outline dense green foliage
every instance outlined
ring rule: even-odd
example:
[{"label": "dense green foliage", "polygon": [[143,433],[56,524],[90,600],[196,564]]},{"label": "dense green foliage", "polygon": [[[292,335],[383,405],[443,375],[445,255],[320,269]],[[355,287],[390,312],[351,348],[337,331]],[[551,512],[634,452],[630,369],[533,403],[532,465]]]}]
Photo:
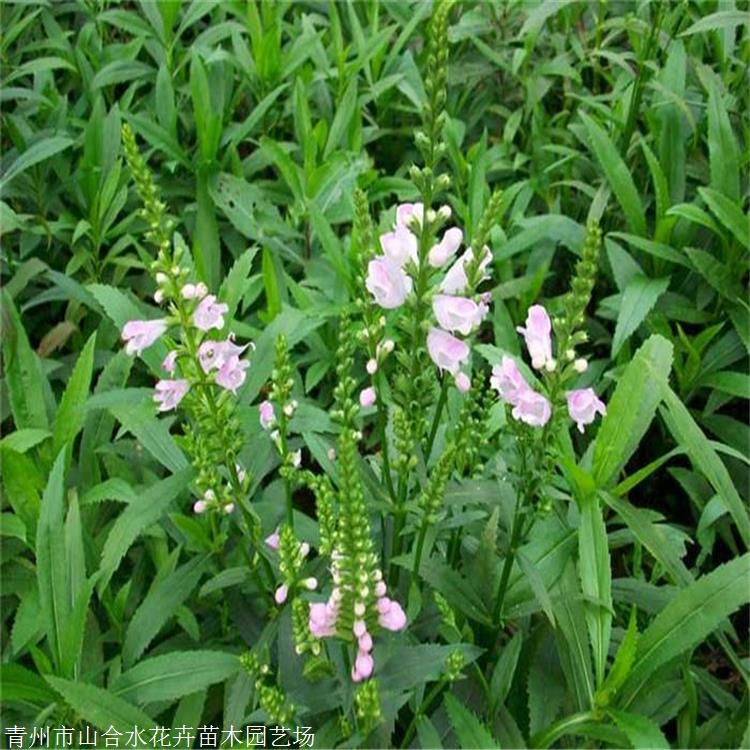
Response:
[{"label": "dense green foliage", "polygon": [[[748,747],[748,4],[739,0],[429,2],[2,2],[2,718],[4,726],[244,726],[282,723],[315,731],[315,747]],[[366,385],[367,338],[378,322],[362,301],[364,265],[393,221],[392,206],[440,192],[414,164],[451,175],[451,186],[433,202],[450,205],[454,223],[491,254],[491,311],[472,346],[472,392],[467,397],[443,382],[417,342],[421,324],[395,326],[391,387],[380,386],[375,412],[351,410],[356,388]],[[160,239],[228,307],[228,327],[240,342],[255,341],[247,381],[187,430],[180,413],[156,416],[152,394],[167,347],[161,340],[136,359],[122,351],[121,328],[130,320],[157,317],[153,268]],[[301,595],[283,607],[274,602],[274,582],[295,580],[262,539],[288,520],[314,551],[305,565],[322,583],[329,524],[372,542],[394,598],[409,618],[405,631],[378,639],[374,678],[356,688],[343,643],[300,643]],[[558,422],[540,438],[501,406],[489,386],[489,367],[524,352],[516,328],[539,299],[564,322],[579,290],[589,364],[577,387],[595,386],[608,413],[583,433]],[[232,462],[228,484],[240,493],[234,513],[193,514],[197,484],[234,439],[248,479],[239,478]],[[258,402],[300,403],[289,418],[279,413],[279,450],[258,423]],[[429,18],[445,13],[447,78],[429,45]],[[297,538],[282,535],[282,563],[297,554]],[[418,316],[427,277],[403,313]],[[124,131],[149,167],[140,175]]]}]

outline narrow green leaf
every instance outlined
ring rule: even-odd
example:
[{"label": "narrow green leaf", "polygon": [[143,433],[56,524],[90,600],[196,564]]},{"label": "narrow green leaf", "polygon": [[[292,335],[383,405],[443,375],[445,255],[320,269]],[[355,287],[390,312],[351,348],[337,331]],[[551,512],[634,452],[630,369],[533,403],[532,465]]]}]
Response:
[{"label": "narrow green leaf", "polygon": [[653,335],[643,344],[625,370],[607,406],[607,413],[603,420],[595,442],[593,458],[593,473],[598,486],[605,487],[615,479],[639,444],[652,420],[661,397],[661,385],[666,382],[671,368],[673,347],[663,336]]},{"label": "narrow green leaf", "polygon": [[122,656],[125,666],[131,666],[145,650],[161,629],[193,591],[207,566],[208,558],[203,555],[195,557],[152,587],[136,611],[127,628],[123,647]]},{"label": "narrow green leaf", "polygon": [[708,31],[720,29],[733,29],[739,25],[749,25],[747,12],[742,10],[726,10],[712,13],[699,19],[678,36],[687,36]]},{"label": "narrow green leaf", "polygon": [[77,361],[62,397],[55,419],[53,445],[53,449],[56,454],[68,443],[74,439],[83,425],[85,412],[83,407],[89,392],[93,371],[96,331],[88,340]]},{"label": "narrow green leaf", "polygon": [[665,407],[662,412],[665,422],[677,441],[686,448],[692,462],[704,475],[722,498],[734,521],[746,548],[750,546],[750,520],[746,507],[733,483],[728,471],[691,415],[689,411],[667,383],[662,383],[662,389]]},{"label": "narrow green leaf", "polygon": [[357,93],[357,76],[352,76],[337,109],[331,126],[323,155],[323,159],[327,159],[336,148],[344,145],[344,138],[350,127],[353,120],[357,115],[359,111]]},{"label": "narrow green leaf", "polygon": [[213,292],[218,289],[221,275],[221,249],[218,225],[215,209],[209,190],[210,175],[206,168],[200,168],[196,174],[196,191],[197,209],[195,231],[192,250],[198,274]]},{"label": "narrow green leaf", "polygon": [[470,711],[452,695],[449,693],[445,695],[444,704],[459,741],[461,748],[465,750],[491,750],[500,746],[485,725]]},{"label": "narrow green leaf", "polygon": [[117,731],[123,733],[132,732],[135,727],[146,730],[156,725],[153,719],[128,702],[99,687],[78,681],[68,680],[49,675],[44,678],[74,711],[93,726],[105,731],[112,727]]},{"label": "narrow green leaf", "polygon": [[747,217],[738,204],[715,190],[705,187],[699,187],[698,192],[722,225],[728,228],[737,239],[746,249],[750,249],[750,227]]},{"label": "narrow green leaf", "polygon": [[596,685],[601,686],[604,680],[611,630],[612,614],[610,557],[606,529],[598,499],[595,494],[580,499],[581,511],[579,531],[579,567],[583,594],[590,599],[583,604],[593,655]]},{"label": "narrow green leaf", "polygon": [[[708,136],[710,179],[710,187],[736,203],[740,199],[740,155],[727,110],[719,90],[719,78],[711,72],[703,78],[704,84],[708,86]],[[747,217],[745,217],[745,232],[747,233]]]},{"label": "narrow green leaf", "polygon": [[514,676],[523,643],[523,632],[519,629],[503,648],[494,669],[490,683],[490,692],[492,700],[492,705],[496,708],[503,705],[509,693]]},{"label": "narrow green leaf", "polygon": [[628,282],[623,294],[612,343],[611,357],[615,358],[621,347],[630,336],[643,322],[661,295],[667,290],[670,278],[651,279],[641,275],[637,275]]},{"label": "narrow green leaf", "polygon": [[111,692],[116,696],[140,705],[161,701],[171,701],[227,679],[239,670],[240,662],[236,655],[217,651],[197,650],[195,651],[175,651],[145,660],[118,676],[110,686]]},{"label": "narrow green leaf", "polygon": [[112,526],[102,551],[98,582],[98,590],[102,591],[119,565],[126,552],[138,535],[150,525],[158,521],[166,512],[176,495],[186,487],[192,476],[192,469],[186,469],[154,484],[134,501],[128,505]]},{"label": "narrow green leaf", "polygon": [[9,167],[0,180],[0,191],[6,188],[9,183],[17,176],[33,166],[67,149],[74,143],[73,139],[67,136],[51,136],[35,143],[23,151]]},{"label": "narrow green leaf", "polygon": [[619,706],[626,709],[640,693],[646,681],[670,660],[691,649],[714,632],[725,618],[750,601],[750,592],[746,584],[750,571],[750,552],[720,566],[692,583],[677,594],[657,616],[641,636],[638,646],[636,659],[622,689]]},{"label": "narrow green leaf", "polygon": [[258,246],[253,246],[241,254],[232,266],[222,283],[218,298],[224,303],[228,305],[227,315],[230,319],[234,317],[240,300],[245,290],[248,276],[249,276],[253,260],[258,250]]},{"label": "narrow green leaf", "polygon": [[69,574],[66,562],[64,535],[64,486],[65,454],[62,450],[56,458],[43,495],[36,539],[37,577],[41,615],[44,620],[49,644],[55,664],[61,669],[64,661],[63,646],[63,630],[70,612],[69,589]]},{"label": "narrow green leaf", "polygon": [[589,138],[589,146],[596,157],[602,169],[626,216],[629,226],[634,233],[640,235],[646,235],[646,225],[645,214],[638,190],[628,169],[618,152],[616,147],[604,129],[586,113],[581,111],[580,116],[586,128]]},{"label": "narrow green leaf", "polygon": [[634,749],[646,749],[669,750],[670,745],[655,722],[646,716],[618,710],[608,710],[609,714],[614,720],[618,727],[624,731]]}]

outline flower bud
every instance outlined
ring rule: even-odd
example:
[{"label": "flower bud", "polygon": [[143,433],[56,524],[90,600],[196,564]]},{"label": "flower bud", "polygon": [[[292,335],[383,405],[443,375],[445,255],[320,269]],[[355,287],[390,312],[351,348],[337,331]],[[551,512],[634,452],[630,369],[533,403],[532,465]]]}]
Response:
[{"label": "flower bud", "polygon": [[318,582],[315,577],[309,577],[302,582],[304,587],[309,590],[313,591],[317,588]]},{"label": "flower bud", "polygon": [[157,304],[161,304],[162,303],[164,299],[164,295],[163,291],[160,289],[155,292],[154,296],[154,300]]},{"label": "flower bud", "polygon": [[330,461],[334,461],[336,458],[336,450],[333,448],[329,448],[326,455]]},{"label": "flower bud", "polygon": [[207,509],[207,503],[203,500],[199,500],[194,503],[193,507],[193,511],[197,514],[203,514]]},{"label": "flower bud", "polygon": [[449,220],[452,214],[452,209],[448,205],[444,205],[439,208],[438,212],[438,216],[444,221]]},{"label": "flower bud", "polygon": [[572,362],[575,358],[575,350],[571,348],[566,351],[565,355],[567,360]]},{"label": "flower bud", "polygon": [[162,272],[157,272],[155,277],[157,284],[162,285],[166,284],[168,280],[168,278],[166,274]]},{"label": "flower bud", "polygon": [[299,552],[302,558],[306,558],[309,554],[310,550],[310,545],[306,542],[302,542],[304,543],[301,543]]},{"label": "flower bud", "polygon": [[581,373],[585,372],[588,368],[588,364],[586,360],[581,358],[575,360],[574,364],[574,368],[576,372]]},{"label": "flower bud", "polygon": [[545,364],[545,368],[547,372],[554,372],[556,368],[556,361],[553,359],[548,359]]},{"label": "flower bud", "polygon": [[223,512],[228,515],[235,511],[235,504],[230,502],[231,503],[229,503],[223,507]]},{"label": "flower bud", "polygon": [[370,358],[366,365],[366,371],[371,375],[375,374],[377,370],[377,360]]}]

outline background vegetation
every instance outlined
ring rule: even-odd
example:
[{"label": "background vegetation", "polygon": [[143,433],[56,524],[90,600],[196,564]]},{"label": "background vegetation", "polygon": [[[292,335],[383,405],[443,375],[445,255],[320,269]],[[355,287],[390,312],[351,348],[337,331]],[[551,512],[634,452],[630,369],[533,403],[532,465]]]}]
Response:
[{"label": "background vegetation", "polygon": [[[241,724],[265,716],[253,708],[253,683],[235,657],[257,642],[275,608],[254,594],[236,545],[216,555],[202,521],[190,513],[184,453],[167,420],[156,420],[147,367],[120,352],[120,328],[129,317],[145,317],[155,288],[147,272],[152,255],[121,148],[121,125],[128,122],[137,137],[198,272],[229,304],[233,331],[258,344],[239,407],[253,479],[251,498],[270,533],[280,515],[276,461],[253,408],[271,372],[274,337],[286,333],[300,392],[305,394],[296,426],[302,447],[324,467],[334,430],[325,409],[331,404],[340,309],[353,295],[353,188],[362,188],[374,215],[416,196],[407,168],[419,158],[412,138],[422,119],[428,2],[5,2],[2,5],[2,678],[4,723]],[[609,477],[603,520],[606,544],[593,561],[593,595],[575,530],[548,522],[531,544],[538,577],[518,584],[498,656],[464,648],[466,663],[478,660],[490,681],[492,702],[484,699],[469,668],[464,679],[426,705],[423,694],[447,687],[441,674],[451,644],[481,642],[483,558],[500,567],[509,529],[504,511],[496,515],[508,439],[502,430],[485,450],[488,474],[475,485],[455,482],[447,491],[467,524],[462,549],[466,564],[425,577],[417,629],[385,669],[384,727],[371,743],[401,743],[416,719],[414,741],[421,747],[535,746],[566,741],[594,746],[748,747],[748,9],[744,2],[460,2],[451,13],[446,164],[454,179],[448,201],[459,224],[471,236],[494,188],[503,188],[502,221],[493,231],[493,312],[476,355],[494,363],[500,350],[519,353],[516,327],[534,302],[566,291],[588,217],[600,220],[605,238],[587,330],[593,355],[585,384],[602,383],[607,404],[617,383],[624,383],[619,427],[611,421],[605,439],[622,460]],[[342,741],[336,710],[351,694],[315,701],[320,689],[304,680],[292,652],[277,655],[279,682],[318,733],[317,746]],[[593,674],[580,577],[589,600],[598,594],[613,611],[612,654],[625,642],[608,676]],[[441,591],[458,616],[457,633],[436,635],[439,618],[430,591]],[[312,504],[304,494],[295,498],[314,537]],[[572,438],[590,470],[589,436]],[[626,637],[632,604],[639,646]]]}]

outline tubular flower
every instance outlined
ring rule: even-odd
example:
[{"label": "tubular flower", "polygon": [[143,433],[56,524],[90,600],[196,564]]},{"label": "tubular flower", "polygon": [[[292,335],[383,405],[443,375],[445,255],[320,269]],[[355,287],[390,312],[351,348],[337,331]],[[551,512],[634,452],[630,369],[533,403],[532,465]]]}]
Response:
[{"label": "tubular flower", "polygon": [[497,390],[503,400],[512,405],[516,404],[522,392],[531,388],[526,382],[513,359],[508,356],[503,356],[501,363],[493,367],[490,382],[491,387]]},{"label": "tubular flower", "polygon": [[220,329],[224,327],[224,314],[228,312],[228,305],[221,303],[217,303],[215,295],[207,295],[201,301],[193,314],[193,322],[197,328],[203,331],[207,331],[213,328]]},{"label": "tubular flower", "polygon": [[264,400],[259,407],[259,418],[262,429],[268,429],[275,421],[275,413],[273,405],[270,400]]},{"label": "tubular flower", "polygon": [[430,250],[428,256],[428,261],[431,266],[435,268],[440,268],[455,254],[460,246],[463,239],[463,233],[459,228],[453,227],[447,230],[438,244],[434,245]]},{"label": "tubular flower", "polygon": [[167,330],[167,324],[166,319],[157,319],[155,320],[136,320],[127,322],[123,328],[122,333],[122,339],[127,342],[125,348],[127,353],[140,355],[143,351],[157,341]]},{"label": "tubular flower", "polygon": [[384,234],[380,236],[380,243],[384,256],[401,268],[411,259],[415,264],[418,262],[418,245],[416,236],[404,226],[398,226],[392,231]]},{"label": "tubular flower", "polygon": [[[441,291],[446,294],[461,294],[465,292],[468,284],[468,279],[466,273],[466,267],[473,259],[473,251],[469,247],[454,263],[445,275],[440,287]],[[491,253],[487,247],[485,247],[483,256],[478,268],[482,273],[484,278],[489,278],[484,272],[491,260]]]},{"label": "tubular flower", "polygon": [[166,356],[163,361],[161,366],[163,370],[171,374],[174,373],[176,364],[177,354],[177,350],[171,350]]},{"label": "tubular flower", "polygon": [[528,388],[520,393],[512,411],[512,415],[514,418],[532,426],[543,426],[549,421],[551,414],[551,405],[548,399],[530,388]]},{"label": "tubular flower", "polygon": [[153,398],[159,404],[158,411],[167,411],[175,408],[182,400],[189,390],[189,382],[183,378],[178,380],[161,380],[157,382],[155,386],[156,392]]},{"label": "tubular flower", "polygon": [[420,202],[415,203],[405,203],[397,206],[396,213],[396,227],[401,227],[408,228],[412,221],[416,219],[417,225],[421,226],[424,214],[424,205]]},{"label": "tubular flower", "polygon": [[469,298],[440,294],[433,299],[433,310],[440,326],[447,331],[456,332],[467,335],[482,322],[488,310],[485,304],[478,304]]},{"label": "tubular flower", "polygon": [[551,328],[551,320],[545,308],[541,305],[534,305],[529,308],[525,327],[518,327],[517,331],[523,335],[532,361],[532,366],[536,369],[541,369],[554,361],[552,355]]},{"label": "tubular flower", "polygon": [[389,258],[382,256],[369,261],[366,281],[366,287],[373,296],[377,304],[386,309],[393,309],[402,305],[412,289],[412,281],[402,268]]},{"label": "tubular flower", "polygon": [[579,432],[584,433],[584,426],[593,422],[597,413],[603,416],[606,414],[606,406],[596,395],[592,388],[573,390],[567,394],[567,404],[570,417],[576,422]]},{"label": "tubular flower", "polygon": [[458,372],[461,364],[467,360],[469,355],[469,346],[464,342],[439,328],[432,328],[429,333],[427,339],[428,352],[435,365],[455,376]]},{"label": "tubular flower", "polygon": [[248,348],[249,344],[242,346],[236,346],[230,338],[225,341],[204,341],[200,346],[198,350],[198,358],[204,372],[207,373],[214,369],[221,369],[222,366],[233,357],[238,357]]},{"label": "tubular flower", "polygon": [[216,383],[226,389],[235,393],[239,387],[243,384],[246,378],[246,370],[250,363],[246,360],[240,360],[238,356],[233,355],[223,362],[216,376]]}]

